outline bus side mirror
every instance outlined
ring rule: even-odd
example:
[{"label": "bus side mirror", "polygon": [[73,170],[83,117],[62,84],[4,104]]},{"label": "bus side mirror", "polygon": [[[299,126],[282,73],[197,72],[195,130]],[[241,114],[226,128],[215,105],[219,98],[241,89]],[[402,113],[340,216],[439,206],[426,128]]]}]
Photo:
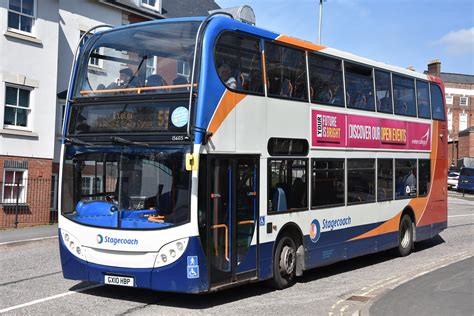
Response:
[{"label": "bus side mirror", "polygon": [[186,155],[186,169],[187,171],[191,171],[198,170],[199,158],[198,154],[194,154],[188,153]]}]

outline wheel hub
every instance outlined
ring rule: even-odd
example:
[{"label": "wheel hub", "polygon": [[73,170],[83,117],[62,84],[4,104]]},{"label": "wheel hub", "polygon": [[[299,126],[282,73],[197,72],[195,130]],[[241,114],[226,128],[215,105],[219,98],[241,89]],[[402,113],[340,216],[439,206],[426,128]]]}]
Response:
[{"label": "wheel hub", "polygon": [[285,245],[281,252],[280,261],[280,269],[281,273],[289,275],[293,273],[295,266],[295,251],[292,247],[286,246]]}]

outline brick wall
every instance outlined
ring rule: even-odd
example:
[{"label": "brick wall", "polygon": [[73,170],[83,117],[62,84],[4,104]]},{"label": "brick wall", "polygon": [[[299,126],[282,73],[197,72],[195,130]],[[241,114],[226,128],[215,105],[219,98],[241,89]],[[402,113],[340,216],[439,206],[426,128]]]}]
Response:
[{"label": "brick wall", "polygon": [[[13,227],[17,218],[19,227],[24,226],[31,226],[50,223],[51,219],[50,209],[51,203],[51,189],[52,160],[10,156],[0,156],[0,180],[2,197],[0,207],[0,227]],[[16,203],[7,203],[5,192],[12,189],[6,188],[10,183],[5,184],[5,166],[7,167],[16,164],[25,165],[27,162],[27,174],[26,178],[22,184],[25,191],[25,198],[17,208]],[[13,195],[16,198],[16,188]]]},{"label": "brick wall", "polygon": [[471,132],[466,132],[460,133],[459,138],[459,158],[463,158],[467,157],[474,158],[474,130],[469,131]]}]

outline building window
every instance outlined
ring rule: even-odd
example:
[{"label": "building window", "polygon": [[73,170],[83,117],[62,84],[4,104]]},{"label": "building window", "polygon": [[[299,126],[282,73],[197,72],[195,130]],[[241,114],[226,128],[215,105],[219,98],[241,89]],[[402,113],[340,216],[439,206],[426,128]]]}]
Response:
[{"label": "building window", "polygon": [[467,129],[467,120],[468,116],[467,113],[463,112],[461,113],[459,113],[459,131],[463,131],[463,130]]},{"label": "building window", "polygon": [[147,7],[151,9],[156,10],[160,12],[161,12],[161,0],[141,0],[141,4],[142,6]]},{"label": "building window", "polygon": [[189,82],[190,72],[190,63],[185,61],[182,61],[178,60],[177,63],[177,75],[183,77],[185,77]]},{"label": "building window", "polygon": [[[99,68],[103,68],[103,59],[98,57],[100,56],[102,52],[102,48],[98,48],[100,49],[96,49],[92,50],[89,59],[88,63],[90,67],[91,66]],[[88,36],[84,37],[81,45],[84,45],[87,41],[89,38],[91,34],[88,34]],[[80,31],[80,37],[81,39],[86,32],[84,31]]]},{"label": "building window", "polygon": [[468,106],[468,99],[469,101],[468,97],[464,96],[460,97],[460,106]]},{"label": "building window", "polygon": [[416,197],[417,193],[417,181],[416,177],[417,171],[417,163],[416,159],[395,159],[396,184],[396,199],[409,198]]},{"label": "building window", "polygon": [[152,75],[156,74],[156,57],[152,56],[150,56],[151,58],[146,59],[146,76],[147,78],[151,76]]},{"label": "building window", "polygon": [[269,212],[277,212],[303,209],[307,207],[307,175],[307,160],[303,159],[270,159],[268,167],[268,208]]},{"label": "building window", "polygon": [[312,159],[312,197],[311,206],[314,208],[341,206],[345,204],[344,192],[345,188],[344,171],[344,159]]},{"label": "building window", "polygon": [[27,171],[19,169],[8,169],[4,169],[4,173],[2,191],[2,203],[7,204],[16,204],[18,199],[18,204],[26,204],[26,181]]},{"label": "building window", "polygon": [[447,115],[448,117],[447,116],[448,120],[448,130],[451,131],[452,131],[453,127],[453,122],[452,117],[453,119],[453,114],[450,110]]},{"label": "building window", "polygon": [[385,201],[393,199],[393,159],[377,159],[378,168],[377,183],[378,186],[377,201]]},{"label": "building window", "polygon": [[87,176],[83,176],[81,180],[81,195],[83,198],[83,200],[95,200],[99,198],[96,194],[102,191],[102,181],[101,177]]},{"label": "building window", "polygon": [[446,99],[446,104],[451,105],[453,105],[453,96],[448,96],[447,94]]},{"label": "building window", "polygon": [[32,33],[32,31],[35,19],[35,0],[9,0],[8,23],[8,28],[17,30],[29,33]]},{"label": "building window", "polygon": [[31,90],[12,86],[6,86],[5,101],[4,126],[28,127],[28,119],[30,111],[30,96]]},{"label": "building window", "polygon": [[348,159],[347,162],[348,173],[347,178],[347,188],[348,199],[347,201],[348,205],[371,202],[375,202],[375,159]]}]

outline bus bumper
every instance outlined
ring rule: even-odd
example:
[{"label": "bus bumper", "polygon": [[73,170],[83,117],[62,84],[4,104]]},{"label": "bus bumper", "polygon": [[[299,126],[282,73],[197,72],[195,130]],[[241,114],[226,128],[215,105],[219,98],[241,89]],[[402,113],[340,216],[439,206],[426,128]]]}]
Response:
[{"label": "bus bumper", "polygon": [[[105,276],[108,275],[133,277],[134,281],[134,287],[143,288],[166,292],[195,293],[207,292],[209,289],[207,261],[205,257],[198,237],[190,237],[188,245],[184,253],[180,259],[169,265],[157,268],[125,268],[106,266],[85,261],[73,255],[64,243],[61,237],[59,237],[60,256],[64,278],[68,279],[86,281],[97,283],[105,284]],[[193,266],[188,266],[188,257],[196,258]]]}]

